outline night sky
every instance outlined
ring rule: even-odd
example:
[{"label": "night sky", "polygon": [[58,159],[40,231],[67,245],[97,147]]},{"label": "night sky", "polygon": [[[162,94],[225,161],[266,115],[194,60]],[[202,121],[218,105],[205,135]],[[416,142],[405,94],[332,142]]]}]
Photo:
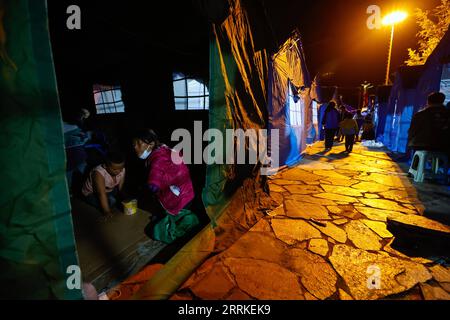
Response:
[{"label": "night sky", "polygon": [[391,72],[401,65],[407,57],[407,47],[415,48],[417,43],[415,36],[418,29],[413,13],[415,8],[430,9],[439,4],[440,0],[417,0],[400,2],[393,0],[354,0],[352,1],[310,1],[304,12],[299,14],[299,20],[304,19],[298,25],[303,36],[305,51],[308,67],[312,77],[319,72],[334,72],[337,86],[357,86],[366,80],[374,84],[380,84],[384,82],[390,36],[390,27],[384,27],[379,30],[369,30],[365,24],[369,15],[365,11],[369,5],[379,5],[383,16],[394,8],[405,8],[409,13],[409,18],[397,26],[395,32],[392,59]]},{"label": "night sky", "polygon": [[[391,72],[395,72],[407,57],[407,47],[417,47],[416,35],[418,28],[413,14],[414,8],[433,9],[441,0],[410,0],[406,1],[390,0],[313,0],[245,0],[256,3],[264,3],[270,26],[284,36],[297,26],[302,34],[308,68],[312,78],[319,73],[334,73],[333,84],[340,86],[358,86],[365,80],[377,85],[384,83],[390,35],[390,27],[384,27],[379,30],[368,30],[366,23],[369,16],[366,12],[369,5],[379,5],[383,16],[393,9],[403,9],[409,12],[409,18],[396,27],[392,59]],[[86,48],[86,54],[92,55],[104,49],[105,53],[94,59],[100,62],[111,55],[111,44],[115,50],[130,51],[137,50],[135,43],[140,42],[164,53],[167,48],[186,55],[189,65],[207,72],[208,68],[210,26],[207,21],[192,4],[201,1],[208,3],[208,0],[193,0],[153,2],[149,3],[140,1],[68,0],[50,0],[50,17],[53,34],[62,41],[53,41],[64,51],[60,56],[68,54],[67,46],[73,46],[75,52],[82,46]],[[71,3],[80,4],[86,23],[81,33],[67,32],[65,28],[65,8]],[[76,39],[86,31],[93,40],[91,46]],[[197,56],[198,63],[192,63],[192,56]],[[95,51],[88,47],[96,46]]]}]

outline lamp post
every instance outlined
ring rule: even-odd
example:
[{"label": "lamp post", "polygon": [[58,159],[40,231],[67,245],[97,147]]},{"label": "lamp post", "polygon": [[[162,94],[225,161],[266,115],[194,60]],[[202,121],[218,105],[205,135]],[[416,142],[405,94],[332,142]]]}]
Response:
[{"label": "lamp post", "polygon": [[406,12],[398,11],[394,11],[383,18],[382,24],[387,26],[391,26],[391,32],[389,49],[387,66],[385,82],[385,86],[389,84],[389,75],[391,62],[391,58],[393,45],[395,26],[397,24],[405,20],[408,16]]}]

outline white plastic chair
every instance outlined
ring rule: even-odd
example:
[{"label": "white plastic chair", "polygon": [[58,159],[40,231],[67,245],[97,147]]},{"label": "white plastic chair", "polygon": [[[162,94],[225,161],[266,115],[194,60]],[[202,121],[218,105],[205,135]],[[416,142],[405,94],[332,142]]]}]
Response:
[{"label": "white plastic chair", "polygon": [[[413,157],[411,165],[409,172],[414,178],[414,182],[424,182],[425,177],[434,178],[443,177],[446,184],[448,180],[447,174],[448,172],[448,165],[449,163],[447,154],[440,152],[436,152],[420,150],[421,151],[416,151]],[[432,162],[431,168],[431,172],[426,172],[426,163],[430,158]],[[443,173],[439,173],[439,168],[443,168]]]}]

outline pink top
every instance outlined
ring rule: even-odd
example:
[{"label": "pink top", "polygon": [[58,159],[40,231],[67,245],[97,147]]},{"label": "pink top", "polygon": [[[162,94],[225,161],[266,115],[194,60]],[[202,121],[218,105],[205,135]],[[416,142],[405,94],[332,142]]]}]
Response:
[{"label": "pink top", "polygon": [[[153,151],[147,159],[147,165],[149,168],[148,179],[147,181],[148,185],[155,185],[158,189],[156,194],[163,207],[169,214],[176,215],[194,198],[194,192],[189,170],[185,163],[182,162],[182,158],[167,146],[163,145]],[[172,155],[176,158],[178,158],[177,164],[172,161]]]},{"label": "pink top", "polygon": [[100,165],[91,170],[88,178],[85,182],[82,188],[82,192],[84,196],[88,196],[94,192],[93,187],[93,175],[95,171],[99,172],[105,181],[105,188],[107,193],[113,191],[115,187],[119,186],[120,182],[124,180],[125,174],[125,168],[116,176],[111,176],[103,166],[104,165]]}]

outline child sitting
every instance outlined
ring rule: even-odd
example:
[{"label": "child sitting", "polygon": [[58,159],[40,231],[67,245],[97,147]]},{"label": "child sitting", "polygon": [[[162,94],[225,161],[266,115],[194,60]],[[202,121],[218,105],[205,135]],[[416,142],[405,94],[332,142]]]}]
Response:
[{"label": "child sitting", "polygon": [[122,190],[125,178],[124,158],[122,154],[113,152],[108,152],[105,163],[96,167],[90,172],[88,177],[83,186],[82,191],[86,201],[90,204],[101,210],[105,217],[110,217],[112,214],[111,208],[117,203],[116,195]]},{"label": "child sitting", "polygon": [[339,123],[342,134],[345,136],[345,144],[346,152],[350,153],[351,151],[352,153],[353,145],[355,140],[355,136],[358,132],[358,126],[356,120],[355,121],[350,113],[346,113],[344,117],[344,120]]}]

